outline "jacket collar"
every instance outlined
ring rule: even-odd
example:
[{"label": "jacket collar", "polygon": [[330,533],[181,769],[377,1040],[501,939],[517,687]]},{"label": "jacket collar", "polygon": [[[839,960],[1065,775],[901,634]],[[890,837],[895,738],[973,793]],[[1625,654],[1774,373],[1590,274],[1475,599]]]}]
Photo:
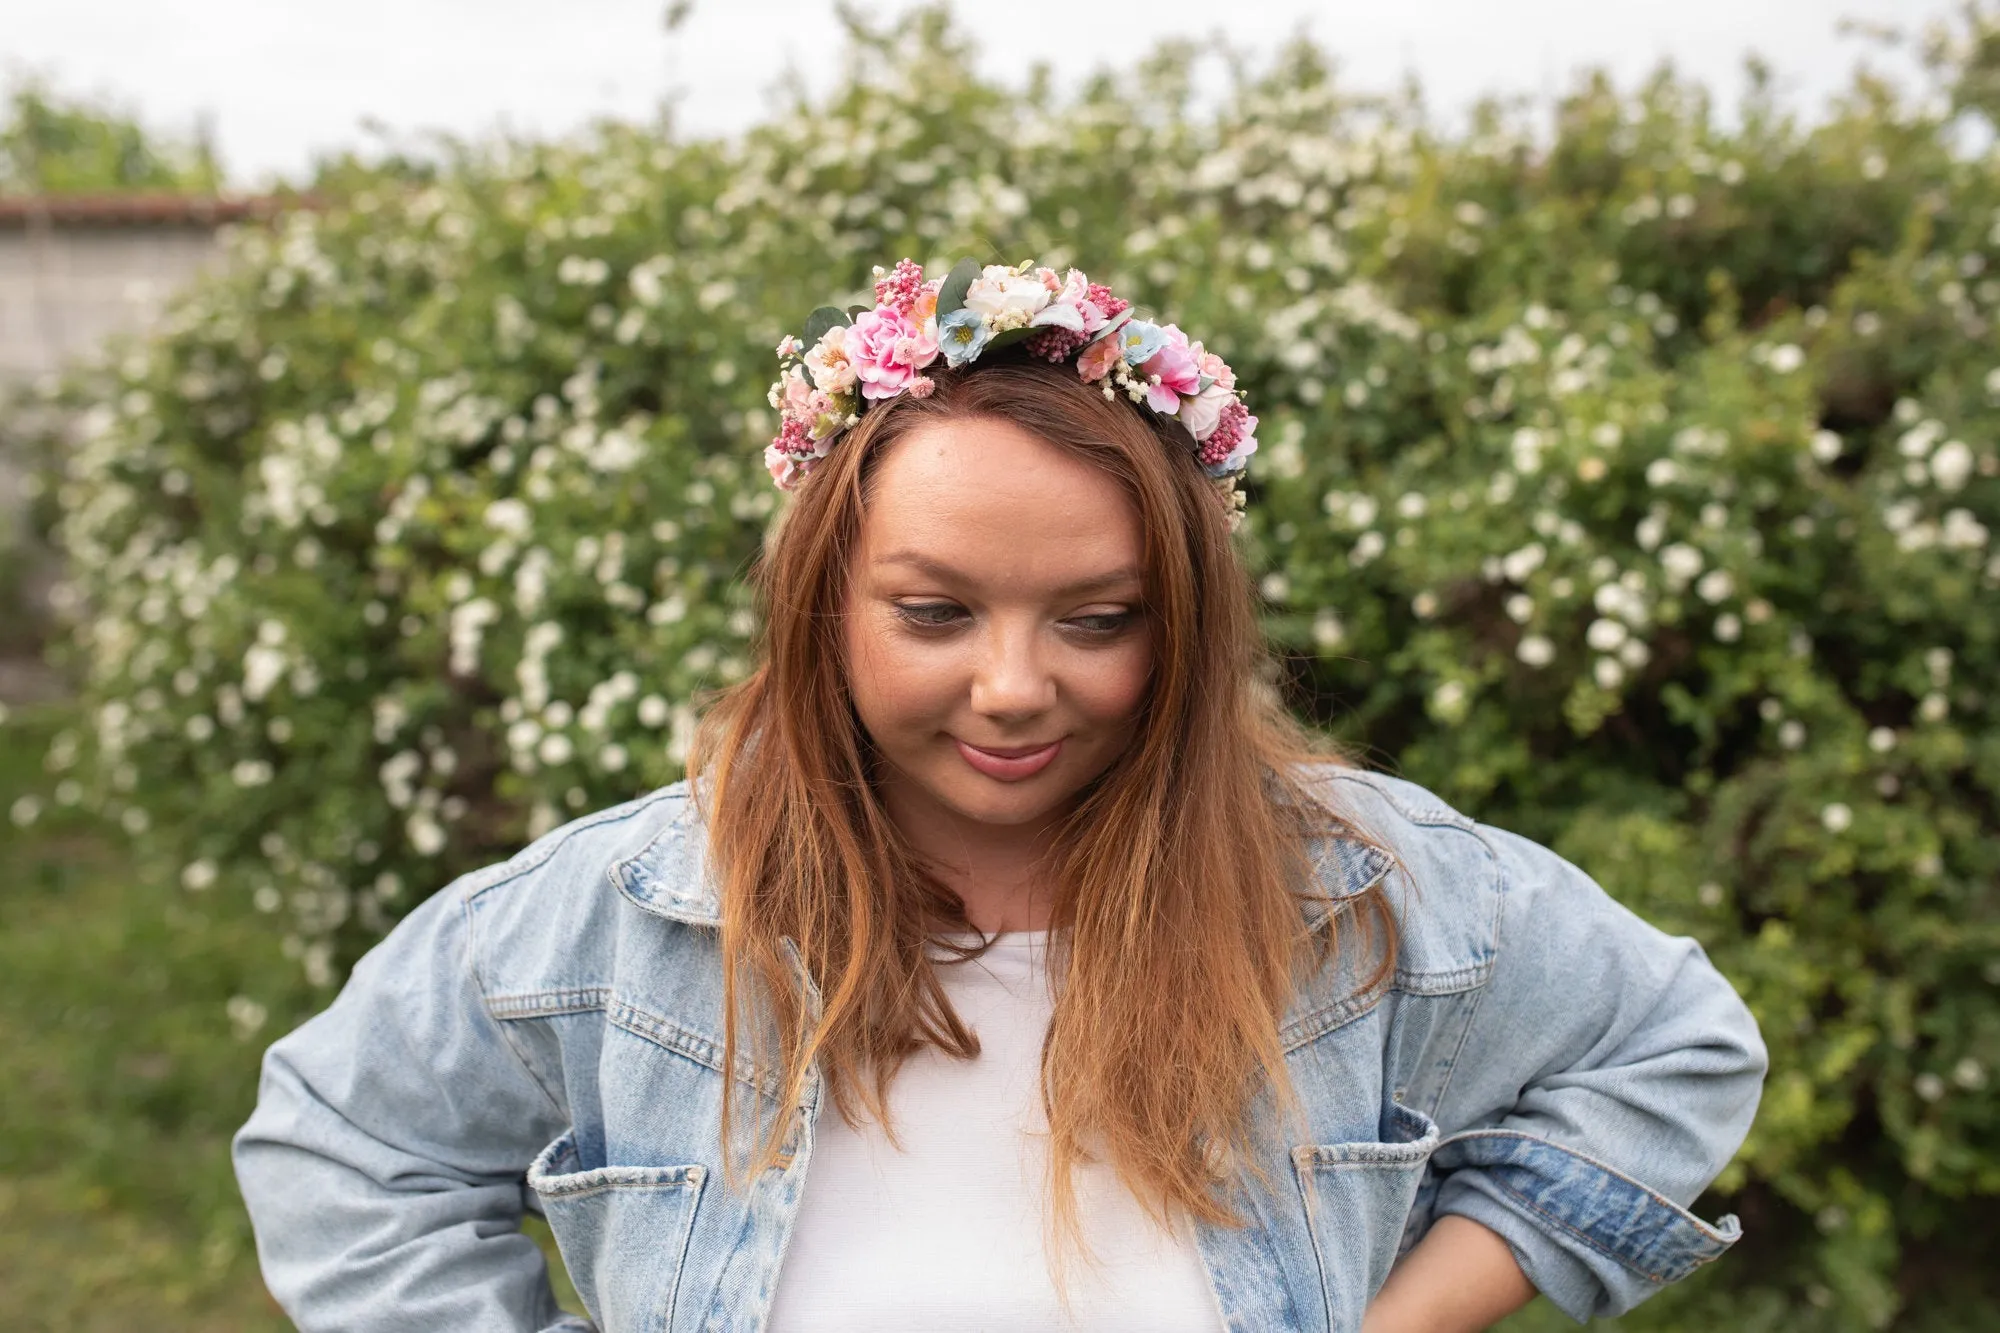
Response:
[{"label": "jacket collar", "polygon": [[[663,918],[696,926],[719,927],[721,919],[719,893],[710,878],[705,854],[705,829],[692,799],[684,798],[671,818],[639,852],[611,866],[609,876],[622,895],[641,908]],[[1344,834],[1333,834],[1312,844],[1311,855],[1319,895],[1300,902],[1308,930],[1316,930],[1348,901],[1378,884],[1395,863],[1379,847]]]}]

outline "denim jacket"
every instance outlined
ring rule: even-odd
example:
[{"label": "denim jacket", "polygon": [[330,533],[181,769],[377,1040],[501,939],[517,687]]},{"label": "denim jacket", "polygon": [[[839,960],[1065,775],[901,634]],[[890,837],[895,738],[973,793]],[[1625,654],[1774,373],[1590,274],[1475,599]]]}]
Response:
[{"label": "denim jacket", "polygon": [[[268,1050],[257,1109],[235,1139],[235,1161],[269,1288],[303,1330],[580,1330],[592,1327],[556,1307],[539,1250],[519,1229],[524,1207],[544,1213],[596,1327],[611,1333],[762,1333],[811,1160],[822,1082],[813,1074],[778,1166],[726,1185],[718,1131],[724,1078],[775,1103],[779,1088],[744,1059],[724,1068],[716,892],[705,871],[703,827],[683,782],[562,827],[505,862],[465,876],[415,910],[358,965],[335,1003]],[[1295,1330],[1353,1333],[1393,1263],[1443,1213],[1464,1214],[1502,1235],[1534,1286],[1577,1320],[1619,1313],[1724,1252],[1740,1235],[1734,1216],[1709,1225],[1686,1210],[1741,1145],[1757,1103],[1767,1056],[1751,1014],[1694,941],[1658,932],[1545,847],[1465,817],[1419,786],[1378,774],[1329,767],[1321,772],[1339,809],[1395,853],[1331,835],[1313,848],[1323,901],[1304,908],[1313,927],[1373,885],[1384,884],[1401,931],[1394,976],[1369,988],[1372,959],[1345,948],[1294,995],[1281,1034],[1306,1125],[1269,1147],[1261,1185],[1236,1162],[1214,1162],[1245,1226],[1195,1228],[1222,1325],[1236,1333]]]}]

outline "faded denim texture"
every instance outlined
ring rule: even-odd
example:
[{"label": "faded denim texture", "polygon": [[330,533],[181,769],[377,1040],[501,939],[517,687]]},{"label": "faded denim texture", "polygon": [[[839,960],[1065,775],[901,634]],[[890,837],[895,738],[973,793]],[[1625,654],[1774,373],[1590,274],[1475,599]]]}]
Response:
[{"label": "faded denim texture", "polygon": [[[268,1285],[303,1330],[555,1330],[587,1327],[555,1306],[538,1250],[517,1228],[524,1206],[545,1213],[597,1327],[609,1333],[755,1333],[763,1327],[811,1158],[821,1081],[809,1079],[799,1128],[781,1165],[731,1188],[721,1171],[720,1100],[725,1075],[774,1111],[777,1088],[742,1061],[724,1071],[716,896],[703,869],[703,832],[684,782],[571,824],[433,896],[364,959],[332,1006],[269,1049],[257,1109],[236,1138],[235,1159]],[[1271,1135],[1263,1189],[1237,1163],[1217,1162],[1247,1227],[1199,1229],[1198,1240],[1223,1323],[1241,1333],[1286,1329],[1352,1333],[1394,1261],[1443,1213],[1465,1214],[1504,1236],[1533,1284],[1576,1319],[1619,1313],[1724,1252],[1740,1235],[1733,1216],[1708,1225],[1686,1210],[1741,1145],[1757,1103],[1767,1057],[1751,1014],[1693,941],[1654,930],[1549,849],[1460,815],[1422,787],[1378,774],[1322,769],[1337,804],[1397,856],[1339,837],[1317,847],[1321,890],[1342,900],[1383,882],[1401,926],[1399,963],[1389,984],[1362,989],[1370,960],[1351,949],[1299,989],[1282,1030],[1306,1125]]]}]

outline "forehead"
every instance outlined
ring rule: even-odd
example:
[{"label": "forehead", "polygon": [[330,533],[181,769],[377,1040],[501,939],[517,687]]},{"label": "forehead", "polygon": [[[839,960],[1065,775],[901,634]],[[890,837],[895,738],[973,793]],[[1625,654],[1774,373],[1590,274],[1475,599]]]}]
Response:
[{"label": "forehead", "polygon": [[1065,579],[1123,565],[1139,567],[1144,555],[1139,512],[1121,484],[1108,472],[1013,423],[991,417],[927,422],[892,443],[877,464],[861,527],[863,561],[879,560],[890,552],[910,550],[969,572],[1010,579]]}]

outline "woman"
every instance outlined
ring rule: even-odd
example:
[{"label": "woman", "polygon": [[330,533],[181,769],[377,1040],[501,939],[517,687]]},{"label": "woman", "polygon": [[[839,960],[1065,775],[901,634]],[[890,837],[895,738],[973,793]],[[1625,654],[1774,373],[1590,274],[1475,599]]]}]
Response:
[{"label": "woman", "polygon": [[686,782],[572,824],[432,897],[361,963],[331,1008],[276,1044],[235,1156],[270,1287],[303,1329],[571,1329],[519,1224],[524,1203],[545,1212],[592,1319],[604,1330],[1271,1329],[1432,1333],[1483,1328],[1540,1291],[1577,1319],[1619,1312],[1722,1252],[1739,1233],[1685,1212],[1748,1132],[1766,1062],[1753,1020],[1695,943],[1657,933],[1546,848],[1464,817],[1424,790],[1317,754],[1269,691],[1247,581],[1229,540],[1256,425],[1222,360],[1072,271],[963,265],[938,282],[907,261],[879,276],[874,309],[818,312],[781,348],[772,477],[795,495],[757,570],[767,627],[758,668],[706,715]]}]

